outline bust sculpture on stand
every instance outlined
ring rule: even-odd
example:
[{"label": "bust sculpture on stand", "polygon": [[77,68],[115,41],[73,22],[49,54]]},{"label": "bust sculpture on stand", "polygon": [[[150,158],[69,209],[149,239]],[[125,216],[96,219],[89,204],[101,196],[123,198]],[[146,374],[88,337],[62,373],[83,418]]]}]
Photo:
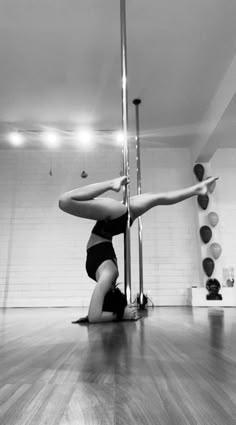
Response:
[{"label": "bust sculpture on stand", "polygon": [[222,295],[218,293],[221,287],[220,282],[216,279],[208,279],[206,283],[206,289],[208,290],[208,294],[206,295],[206,299],[209,300],[222,300]]}]

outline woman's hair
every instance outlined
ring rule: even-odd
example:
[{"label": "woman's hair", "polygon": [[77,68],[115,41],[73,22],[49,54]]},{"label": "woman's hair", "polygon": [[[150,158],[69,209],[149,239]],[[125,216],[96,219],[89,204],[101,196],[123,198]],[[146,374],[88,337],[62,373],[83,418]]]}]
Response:
[{"label": "woman's hair", "polygon": [[127,306],[127,302],[126,297],[120,290],[120,289],[116,287],[110,289],[105,296],[103,306],[103,311],[114,312],[117,316],[117,320],[121,320],[123,316],[125,307]]}]

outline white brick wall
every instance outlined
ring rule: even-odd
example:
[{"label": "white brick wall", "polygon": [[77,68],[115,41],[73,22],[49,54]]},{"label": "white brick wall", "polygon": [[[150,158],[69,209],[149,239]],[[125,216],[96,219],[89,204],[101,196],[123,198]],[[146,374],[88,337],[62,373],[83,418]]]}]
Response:
[{"label": "white brick wall", "polygon": [[[236,149],[219,149],[214,156],[212,163],[212,167],[214,174],[219,176],[220,178],[217,184],[218,188],[215,193],[218,210],[219,220],[219,235],[222,248],[221,260],[222,268],[231,266],[235,268],[236,272],[236,189]],[[223,278],[223,274],[221,269],[220,277],[222,284]]]},{"label": "white brick wall", "polygon": [[[49,176],[50,162],[50,151],[2,150],[0,157],[0,233],[1,239],[0,262],[0,294],[3,306],[4,296],[8,306],[87,306],[94,286],[93,282],[87,277],[85,269],[86,244],[93,222],[67,215],[58,209],[58,198],[63,191],[94,182],[108,179],[119,174],[122,162],[119,148],[100,147],[86,154],[82,151],[56,151],[52,153],[53,175]],[[194,284],[199,284],[199,264],[197,255],[195,217],[196,200],[191,199],[174,206],[159,207],[147,213],[143,218],[144,289],[156,305],[186,305],[188,301],[188,290]],[[142,154],[142,191],[163,191],[181,188],[192,184],[194,181],[189,151],[184,149],[161,149],[147,148]],[[132,290],[134,299],[138,289],[138,246],[137,223],[132,227]],[[123,282],[123,235],[114,238],[114,245],[117,252],[120,272],[119,281]],[[136,193],[136,177],[135,152],[131,150],[131,196]],[[222,217],[227,219],[230,214],[229,209],[223,207]],[[81,179],[80,174],[84,168],[89,174],[88,179]],[[114,195],[121,200],[121,194]],[[224,255],[231,250],[224,249]],[[228,207],[231,203],[229,198]]]}]

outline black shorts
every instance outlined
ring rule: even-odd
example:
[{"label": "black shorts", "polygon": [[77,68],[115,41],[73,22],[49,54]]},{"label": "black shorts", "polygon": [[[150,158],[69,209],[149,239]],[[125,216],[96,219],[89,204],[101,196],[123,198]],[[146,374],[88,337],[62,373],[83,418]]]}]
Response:
[{"label": "black shorts", "polygon": [[102,242],[100,243],[95,245],[91,247],[87,250],[86,269],[88,276],[92,279],[96,281],[96,272],[98,268],[104,261],[109,260],[109,259],[113,261],[116,266],[117,266],[117,259],[113,246],[111,242]]}]

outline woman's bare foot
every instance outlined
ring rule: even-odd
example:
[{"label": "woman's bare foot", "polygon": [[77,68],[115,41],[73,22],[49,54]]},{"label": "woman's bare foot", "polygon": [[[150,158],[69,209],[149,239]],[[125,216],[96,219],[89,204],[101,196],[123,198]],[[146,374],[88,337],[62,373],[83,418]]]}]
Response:
[{"label": "woman's bare foot", "polygon": [[119,192],[122,186],[125,186],[129,184],[129,180],[127,176],[123,176],[121,177],[115,178],[112,183],[113,183],[113,187],[112,190],[118,192]]},{"label": "woman's bare foot", "polygon": [[218,177],[210,177],[200,183],[196,185],[196,189],[197,195],[203,195],[207,193],[209,189],[209,188],[215,181],[219,179]]},{"label": "woman's bare foot", "polygon": [[127,305],[129,306],[126,306],[124,311],[123,320],[138,320],[140,317],[137,311],[137,309],[132,307],[133,306]]}]

